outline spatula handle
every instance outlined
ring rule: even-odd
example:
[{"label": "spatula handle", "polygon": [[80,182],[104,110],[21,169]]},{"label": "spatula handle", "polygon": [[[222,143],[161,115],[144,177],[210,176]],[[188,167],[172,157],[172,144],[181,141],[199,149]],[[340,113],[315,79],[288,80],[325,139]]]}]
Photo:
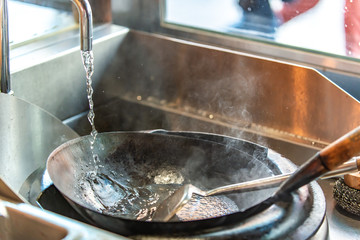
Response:
[{"label": "spatula handle", "polygon": [[321,159],[324,165],[327,169],[332,170],[342,163],[359,154],[360,150],[360,127],[357,128],[348,133],[329,145],[320,152]]},{"label": "spatula handle", "polygon": [[355,156],[360,153],[360,127],[358,127],[351,131],[334,142],[329,145],[310,159],[305,163],[289,178],[282,184],[276,194],[277,195],[287,194],[312,181],[331,170],[335,169],[337,166]]}]

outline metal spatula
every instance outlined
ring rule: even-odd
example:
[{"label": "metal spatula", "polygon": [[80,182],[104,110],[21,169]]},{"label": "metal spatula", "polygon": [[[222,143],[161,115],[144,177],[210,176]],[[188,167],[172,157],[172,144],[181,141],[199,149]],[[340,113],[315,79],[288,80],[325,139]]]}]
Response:
[{"label": "metal spatula", "polygon": [[337,168],[337,166],[355,156],[360,152],[360,126],[331,144],[318,153],[301,166],[294,174],[286,174],[252,181],[243,183],[229,185],[213,189],[208,191],[204,191],[190,184],[184,185],[177,190],[160,204],[153,216],[152,221],[168,221],[191,199],[193,194],[196,194],[204,197],[223,193],[227,193],[242,190],[262,189],[267,187],[276,186],[283,181],[283,183],[275,194],[269,198],[255,206],[243,211],[244,219],[254,215],[266,209],[276,202],[288,197],[291,192],[323,175],[323,178],[327,178],[345,174],[352,171],[359,170],[360,163],[360,159],[355,159]]}]

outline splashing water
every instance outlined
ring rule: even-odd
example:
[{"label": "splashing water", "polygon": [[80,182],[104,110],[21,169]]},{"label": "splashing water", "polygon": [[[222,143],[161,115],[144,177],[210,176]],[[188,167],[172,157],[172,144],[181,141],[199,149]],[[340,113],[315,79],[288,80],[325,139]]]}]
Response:
[{"label": "splashing water", "polygon": [[[151,221],[154,213],[161,202],[162,202],[179,187],[178,184],[150,184],[142,186],[135,183],[127,178],[119,177],[117,172],[108,172],[104,173],[100,171],[96,172],[92,171],[87,173],[77,183],[76,187],[80,193],[79,197],[83,200],[85,204],[104,214],[116,217],[123,217],[135,220],[146,221]],[[230,199],[224,196],[216,196],[202,197],[195,195],[191,199],[176,215],[179,221],[187,221],[198,220],[220,216],[222,216],[239,211],[238,205]]]},{"label": "splashing water", "polygon": [[127,179],[120,179],[116,178],[117,173],[103,173],[100,171],[95,172],[89,172],[76,183],[81,195],[80,198],[86,202],[83,203],[87,204],[101,213],[117,217],[123,217],[145,221],[150,220],[152,215],[156,209],[156,205],[159,199],[163,200],[165,199],[160,197],[168,192],[172,188],[162,185],[151,184],[151,185],[140,186],[133,184]]},{"label": "splashing water", "polygon": [[[89,112],[87,116],[89,121],[91,125],[91,134],[92,138],[90,139],[91,147],[90,145],[91,150],[93,150],[96,137],[98,133],[95,127],[94,119],[95,117],[94,109],[94,105],[92,97],[93,95],[92,80],[91,78],[93,74],[94,70],[94,61],[93,52],[91,51],[81,51],[82,59],[86,74],[86,82],[87,96],[89,103]],[[96,155],[93,155],[94,161],[96,161],[97,157]]]}]

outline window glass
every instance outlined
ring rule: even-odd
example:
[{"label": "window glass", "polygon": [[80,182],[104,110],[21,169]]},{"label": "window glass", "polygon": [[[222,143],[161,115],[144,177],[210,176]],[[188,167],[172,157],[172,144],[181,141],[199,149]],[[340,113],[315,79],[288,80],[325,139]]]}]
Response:
[{"label": "window glass", "polygon": [[33,4],[20,1],[10,0],[8,3],[9,36],[10,46],[14,48],[30,41],[62,31],[67,29],[76,27],[73,15],[71,11]]},{"label": "window glass", "polygon": [[345,57],[353,57],[360,58],[360,0],[220,0],[165,0],[164,17],[164,21],[168,23],[226,34],[236,36],[288,46]]}]

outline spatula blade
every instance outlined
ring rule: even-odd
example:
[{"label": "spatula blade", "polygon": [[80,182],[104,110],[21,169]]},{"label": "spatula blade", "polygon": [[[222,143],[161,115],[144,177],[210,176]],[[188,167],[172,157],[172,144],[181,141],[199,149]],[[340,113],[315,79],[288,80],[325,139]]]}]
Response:
[{"label": "spatula blade", "polygon": [[166,222],[170,220],[191,198],[193,193],[192,188],[190,184],[185,184],[178,189],[160,204],[155,212],[153,218],[152,216],[152,221],[155,221]]}]

